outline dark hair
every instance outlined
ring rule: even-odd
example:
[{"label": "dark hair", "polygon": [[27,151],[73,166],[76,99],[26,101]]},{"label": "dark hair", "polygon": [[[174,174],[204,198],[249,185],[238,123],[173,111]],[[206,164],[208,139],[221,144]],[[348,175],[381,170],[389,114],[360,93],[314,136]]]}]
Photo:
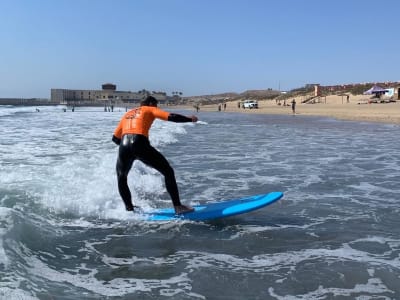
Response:
[{"label": "dark hair", "polygon": [[151,96],[147,96],[144,100],[141,101],[140,105],[143,106],[153,106],[158,104],[158,100],[155,97]]}]

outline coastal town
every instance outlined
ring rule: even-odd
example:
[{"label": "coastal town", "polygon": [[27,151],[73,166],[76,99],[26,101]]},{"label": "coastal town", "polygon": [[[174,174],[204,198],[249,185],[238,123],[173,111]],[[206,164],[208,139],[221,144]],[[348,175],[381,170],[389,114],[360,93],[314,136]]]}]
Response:
[{"label": "coastal town", "polygon": [[[65,105],[65,111],[70,110],[83,106],[95,106],[104,107],[104,111],[111,111],[113,107],[123,107],[127,109],[138,105],[145,96],[151,95],[159,101],[160,105],[190,109],[197,111],[216,111],[274,114],[288,114],[316,115],[348,120],[360,120],[393,123],[400,123],[400,82],[375,82],[373,83],[364,83],[323,86],[319,84],[308,84],[303,87],[287,91],[280,91],[269,88],[264,90],[248,90],[241,93],[230,92],[212,95],[186,96],[181,92],[174,92],[170,95],[162,91],[150,91],[143,89],[135,92],[118,90],[117,85],[110,83],[103,84],[99,90],[50,89],[50,98],[0,98],[0,105],[29,106]],[[245,109],[245,101],[255,101],[257,109]],[[296,111],[289,109],[294,101],[296,105]]]}]

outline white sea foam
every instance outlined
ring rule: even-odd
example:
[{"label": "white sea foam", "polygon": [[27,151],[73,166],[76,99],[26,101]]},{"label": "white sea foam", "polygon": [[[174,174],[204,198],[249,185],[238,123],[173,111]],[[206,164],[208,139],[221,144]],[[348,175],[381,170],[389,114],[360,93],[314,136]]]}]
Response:
[{"label": "white sea foam", "polygon": [[[275,293],[275,288],[270,288],[268,289],[270,296],[276,299],[281,300],[310,300],[327,299],[331,297],[349,297],[354,295],[355,299],[364,300],[371,299],[376,299],[376,294],[386,294],[384,293],[394,294],[395,292],[391,290],[385,285],[383,283],[381,279],[377,278],[370,278],[366,284],[357,284],[352,288],[331,288],[320,286],[316,290],[306,293],[307,294],[287,295],[282,296]],[[393,298],[380,295],[379,299],[385,299],[389,300]],[[357,294],[362,294],[364,296],[356,297]]]},{"label": "white sea foam", "polygon": [[0,298],[3,299],[16,300],[14,299],[23,300],[35,300],[40,299],[31,295],[27,292],[18,288],[2,287],[2,285],[0,282]]},{"label": "white sea foam", "polygon": [[[374,268],[381,268],[385,263],[397,269],[400,265],[398,259],[388,259],[389,255],[382,256],[372,255],[366,252],[354,249],[345,243],[342,248],[334,249],[307,249],[299,251],[289,251],[280,253],[262,254],[247,258],[226,254],[189,251],[180,251],[173,255],[165,257],[139,257],[135,256],[122,258],[103,256],[102,261],[111,268],[119,268],[124,265],[131,266],[137,264],[141,266],[146,265],[174,265],[181,261],[186,261],[186,272],[168,279],[128,279],[124,280],[117,278],[109,282],[110,286],[105,286],[102,281],[96,279],[97,272],[93,270],[87,270],[86,275],[81,275],[77,272],[76,278],[69,272],[58,272],[49,268],[36,258],[30,258],[32,270],[36,276],[40,276],[52,281],[65,282],[90,290],[95,290],[102,295],[111,296],[121,295],[136,291],[149,291],[162,288],[161,294],[166,293],[172,295],[181,292],[191,292],[192,286],[190,276],[195,270],[213,268],[211,269],[229,270],[233,272],[248,272],[255,273],[276,272],[280,271],[282,278],[289,276],[302,262],[319,261],[332,262],[339,261],[347,261],[363,263],[367,262],[370,266],[369,271],[370,277],[365,284],[356,284],[353,289],[345,288],[325,288],[321,287],[317,290],[301,295],[297,295],[298,299],[313,299],[319,295],[334,294],[340,296],[362,293],[380,294],[385,293],[394,293],[379,278],[375,278]],[[279,299],[292,299],[290,295],[280,296],[273,289],[269,289],[270,295]],[[97,243],[86,243],[85,251],[96,251],[93,247]],[[389,242],[378,237],[372,237],[366,240],[373,242],[377,240],[381,243]],[[285,283],[277,279],[277,283]]]},{"label": "white sea foam", "polygon": [[224,269],[225,265],[229,265],[229,269],[233,270],[242,271],[251,270],[255,272],[269,271],[289,268],[288,270],[295,270],[296,266],[302,262],[320,260],[328,262],[341,261],[348,261],[364,263],[367,262],[371,266],[379,267],[383,265],[388,265],[394,268],[400,268],[400,258],[391,258],[386,254],[382,256],[374,255],[367,252],[354,249],[348,244],[343,244],[342,248],[332,249],[308,249],[297,251],[288,251],[280,253],[264,254],[256,255],[250,258],[241,258],[233,255],[199,252],[181,252],[181,255],[190,257],[191,258],[187,267],[188,269],[213,266],[219,268]]},{"label": "white sea foam", "polygon": [[208,123],[204,121],[199,121],[197,122],[196,123],[196,124],[203,125],[208,125]]},{"label": "white sea foam", "polygon": [[191,281],[188,277],[188,273],[184,272],[176,276],[164,279],[150,279],[128,278],[114,278],[106,283],[96,278],[97,270],[88,268],[84,265],[74,271],[56,270],[50,267],[35,256],[28,256],[26,260],[28,270],[31,275],[39,277],[51,282],[67,283],[77,287],[82,288],[93,293],[109,297],[121,296],[136,292],[147,292],[155,290],[159,290],[163,293],[175,293],[186,292],[191,293]]},{"label": "white sea foam", "polygon": [[0,207],[0,264],[2,264],[4,268],[8,267],[10,262],[4,248],[3,242],[5,234],[10,230],[13,225],[12,219],[11,215],[12,209],[7,208],[3,207]]},{"label": "white sea foam", "polygon": [[[116,183],[115,166],[118,148],[113,146],[110,139],[113,128],[107,134],[101,133],[106,137],[107,145],[98,147],[99,138],[97,128],[88,126],[85,136],[80,136],[81,131],[78,126],[87,127],[87,122],[93,120],[93,125],[98,122],[98,113],[93,113],[95,109],[89,109],[89,114],[78,110],[74,113],[59,113],[62,117],[62,124],[73,124],[64,128],[61,126],[53,128],[53,132],[44,131],[34,127],[21,128],[30,139],[19,144],[15,144],[12,149],[3,148],[13,154],[13,159],[21,162],[20,167],[4,168],[1,183],[21,188],[22,184],[30,195],[46,207],[52,210],[60,212],[72,212],[79,215],[94,216],[109,218],[125,218],[124,207],[119,195]],[[129,177],[129,183],[135,204],[145,208],[150,208],[157,204],[156,200],[163,200],[166,196],[163,178],[159,173],[137,161],[134,165]],[[156,120],[151,130],[150,139],[153,145],[158,148],[171,143],[176,143],[179,136],[187,134],[186,127],[194,124],[180,124],[160,121]],[[115,119],[115,124],[119,121],[115,114],[103,113],[106,118]],[[53,114],[59,108],[53,108]],[[79,130],[75,133],[74,126]],[[49,140],[48,144],[41,141]],[[26,108],[28,112],[33,108]],[[85,124],[78,124],[84,120]],[[18,112],[25,111],[19,108]]]}]

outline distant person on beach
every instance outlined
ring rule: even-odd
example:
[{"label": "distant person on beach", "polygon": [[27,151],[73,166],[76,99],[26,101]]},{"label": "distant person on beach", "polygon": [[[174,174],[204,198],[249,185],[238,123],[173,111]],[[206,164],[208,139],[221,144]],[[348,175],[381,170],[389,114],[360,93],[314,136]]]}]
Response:
[{"label": "distant person on beach", "polygon": [[124,203],[127,211],[133,211],[134,207],[131,197],[131,193],[127,183],[127,177],[134,161],[138,159],[147,165],[155,169],[164,175],[166,188],[172,200],[176,214],[180,214],[194,211],[190,206],[182,205],[180,201],[179,193],[173,169],[167,160],[160,152],[150,145],[149,138],[149,131],[154,119],[158,119],[180,123],[185,122],[197,122],[198,118],[194,115],[189,117],[164,111],[157,107],[158,100],[151,96],[147,96],[141,103],[140,107],[130,110],[123,116],[113,134],[112,141],[119,146],[119,152],[116,167],[118,182],[118,189]]},{"label": "distant person on beach", "polygon": [[296,102],[294,98],[291,103],[292,111],[293,114],[295,114],[296,104]]}]

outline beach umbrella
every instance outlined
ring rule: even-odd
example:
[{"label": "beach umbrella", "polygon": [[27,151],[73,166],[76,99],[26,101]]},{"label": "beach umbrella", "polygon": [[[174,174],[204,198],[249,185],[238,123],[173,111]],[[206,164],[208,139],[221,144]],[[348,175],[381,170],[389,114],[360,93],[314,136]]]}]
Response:
[{"label": "beach umbrella", "polygon": [[389,90],[380,87],[376,85],[373,86],[373,87],[363,93],[365,95],[378,94],[378,93],[382,94],[388,91]]}]

